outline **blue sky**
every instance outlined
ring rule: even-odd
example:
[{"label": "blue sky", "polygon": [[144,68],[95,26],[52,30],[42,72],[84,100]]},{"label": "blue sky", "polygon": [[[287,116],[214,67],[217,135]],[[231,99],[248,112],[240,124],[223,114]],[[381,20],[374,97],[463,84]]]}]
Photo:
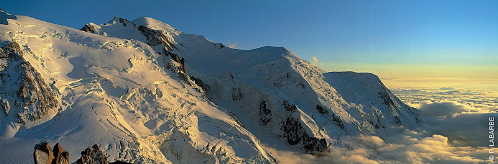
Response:
[{"label": "blue sky", "polygon": [[384,78],[396,78],[406,76],[434,78],[434,77],[461,78],[498,78],[498,1],[494,0],[461,1],[457,0],[440,0],[436,1],[422,0],[413,1],[405,0],[363,0],[299,1],[231,1],[225,0],[195,1],[191,0],[170,2],[162,1],[145,1],[117,0],[101,2],[92,0],[82,1],[37,1],[19,0],[3,2],[2,8],[12,14],[29,16],[57,24],[78,28],[89,22],[103,24],[117,16],[132,20],[139,17],[146,16],[165,22],[182,31],[206,36],[210,40],[226,44],[235,43],[243,49],[251,49],[268,45],[285,47],[310,62],[314,56],[319,60],[318,65],[329,71],[340,71],[349,70],[375,73]]}]

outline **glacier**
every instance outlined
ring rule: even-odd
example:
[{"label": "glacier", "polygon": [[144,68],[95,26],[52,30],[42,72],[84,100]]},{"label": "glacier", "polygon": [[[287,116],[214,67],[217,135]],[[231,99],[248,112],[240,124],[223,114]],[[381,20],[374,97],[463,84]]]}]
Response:
[{"label": "glacier", "polygon": [[9,163],[31,163],[33,146],[42,141],[61,144],[69,152],[70,160],[74,161],[79,158],[79,151],[97,143],[110,159],[136,163],[277,163],[281,161],[268,150],[267,146],[287,151],[314,153],[326,151],[331,147],[349,146],[340,140],[346,136],[369,136],[388,137],[417,126],[421,112],[406,105],[386,88],[377,76],[369,73],[341,72],[327,72],[300,58],[284,47],[263,47],[251,50],[234,49],[209,40],[204,36],[184,33],[163,22],[147,17],[142,17],[131,21],[117,17],[105,24],[88,23],[81,29],[70,28],[19,15],[13,16],[2,11],[0,15],[0,110],[0,158]]}]

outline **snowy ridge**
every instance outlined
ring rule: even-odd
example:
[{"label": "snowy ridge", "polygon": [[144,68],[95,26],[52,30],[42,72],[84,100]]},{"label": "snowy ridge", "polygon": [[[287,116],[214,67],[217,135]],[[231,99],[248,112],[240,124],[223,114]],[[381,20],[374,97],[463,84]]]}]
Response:
[{"label": "snowy ridge", "polygon": [[[52,24],[24,16],[8,20],[8,25],[0,24],[0,38],[3,45],[18,44],[19,48],[7,54],[24,54],[16,62],[30,62],[32,68],[37,71],[33,85],[38,87],[28,87],[31,92],[39,95],[35,101],[43,102],[49,97],[52,114],[42,116],[36,121],[18,121],[24,119],[13,114],[0,115],[0,150],[5,153],[0,156],[8,162],[30,162],[33,145],[43,140],[53,143],[60,142],[69,152],[70,160],[76,160],[80,150],[97,143],[111,160],[146,163],[279,163],[260,142],[282,145],[285,150],[306,152],[325,151],[331,145],[343,145],[339,138],[349,135],[382,135],[396,132],[394,128],[411,127],[416,124],[418,111],[405,105],[384,87],[377,77],[371,74],[345,73],[328,73],[301,59],[287,49],[280,47],[266,47],[250,50],[231,49],[220,43],[214,43],[202,36],[184,33],[160,21],[145,17],[130,21],[116,17],[107,24],[99,25],[92,23],[87,24],[80,30]],[[17,114],[23,111],[29,114],[47,110],[36,106],[29,108],[11,104],[22,97],[0,91],[0,104],[4,112]],[[6,56],[5,48],[0,57],[0,76],[12,76],[20,73],[5,68],[14,63],[14,55]],[[9,89],[20,87],[11,85]]]},{"label": "snowy ridge", "polygon": [[[92,143],[97,143],[110,155],[110,159],[118,159],[126,161],[193,163],[201,161],[229,163],[265,161],[270,162],[274,160],[259,143],[258,139],[253,136],[223,111],[218,110],[213,104],[204,99],[200,92],[178,77],[177,73],[166,70],[167,63],[173,61],[160,56],[149,46],[139,41],[111,38],[51,24],[19,15],[19,19],[9,26],[0,27],[3,41],[12,40],[22,44],[24,52],[31,52],[25,60],[35,63],[34,67],[41,72],[46,81],[50,80],[62,95],[62,110],[53,118],[24,129],[25,125],[2,117],[2,126],[12,129],[8,135],[3,133],[2,144],[24,143],[7,151],[17,155],[7,154],[1,159],[7,159],[23,157],[25,161],[32,161],[30,153],[34,144],[42,140],[54,141],[66,145],[72,159],[78,159],[78,150],[82,150]],[[201,157],[196,159],[191,157]]]}]

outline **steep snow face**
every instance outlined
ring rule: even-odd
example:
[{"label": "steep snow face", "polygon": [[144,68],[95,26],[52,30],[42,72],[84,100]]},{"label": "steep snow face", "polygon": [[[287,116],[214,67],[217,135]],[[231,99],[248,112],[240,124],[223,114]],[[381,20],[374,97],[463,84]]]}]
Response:
[{"label": "steep snow face", "polygon": [[[0,118],[1,123],[0,158],[8,163],[31,163],[33,146],[43,140],[51,143],[60,142],[69,152],[70,160],[74,161],[79,158],[79,151],[97,143],[109,157],[111,161],[117,159],[130,162],[157,163],[272,163],[276,162],[260,143],[258,139],[247,130],[232,116],[205,98],[205,93],[187,76],[182,72],[178,61],[156,51],[157,46],[148,46],[147,38],[138,28],[141,22],[151,23],[158,22],[147,18],[138,19],[135,35],[128,35],[125,28],[120,30],[124,36],[137,37],[133,39],[124,39],[99,35],[48,23],[24,16],[17,16],[16,20],[9,20],[9,25],[0,25],[0,37],[3,48],[0,57],[0,71],[2,77],[0,95],[2,110]],[[87,30],[97,32],[103,29],[109,29],[108,34],[119,34],[111,24],[127,25],[131,27],[133,23],[117,18],[104,27],[89,24]],[[168,28],[159,23],[155,26],[145,26],[153,36],[167,38],[156,30]],[[173,44],[160,40],[158,45]],[[19,108],[16,104],[26,104]],[[171,35],[177,34],[172,31]]]},{"label": "steep snow face", "polygon": [[395,96],[385,87],[377,76],[370,73],[338,72],[324,73],[325,81],[336,87],[338,91],[346,101],[354,103],[360,106],[360,110],[350,113],[356,115],[371,124],[377,129],[384,128],[391,126],[405,126],[411,128],[415,127],[419,122],[418,117],[421,113],[417,110],[402,103],[400,99]]},{"label": "steep snow face", "polygon": [[[169,26],[156,20],[144,21],[144,17],[130,22],[136,22],[134,27],[123,24],[102,25],[95,28],[101,30],[93,33],[104,33],[108,36],[130,39],[141,39],[136,35],[143,34],[142,41],[152,46],[157,51],[170,56],[182,66],[181,72],[192,79],[206,94],[209,100],[213,102],[221,108],[230,111],[232,116],[264,142],[271,143],[275,137],[281,142],[300,147],[308,152],[325,150],[330,144],[337,145],[343,144],[338,139],[347,135],[375,135],[395,133],[397,128],[413,127],[417,122],[418,111],[405,105],[398,99],[373,75],[348,72],[344,73],[326,73],[322,70],[301,59],[287,49],[280,47],[266,47],[250,50],[239,50],[226,47],[222,44],[212,42],[202,36],[182,33]],[[120,34],[112,35],[119,28],[128,28],[132,34],[124,36]],[[135,26],[143,26],[156,31],[145,33]],[[160,40],[162,44],[156,44],[150,40]],[[106,29],[107,25],[114,27]]]}]

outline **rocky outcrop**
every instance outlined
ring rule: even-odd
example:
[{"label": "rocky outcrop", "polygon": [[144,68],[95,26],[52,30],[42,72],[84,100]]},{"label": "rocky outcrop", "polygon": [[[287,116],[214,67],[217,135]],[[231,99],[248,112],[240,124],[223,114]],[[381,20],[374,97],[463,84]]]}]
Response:
[{"label": "rocky outcrop", "polygon": [[[178,54],[174,53],[169,50],[168,50],[165,48],[163,48],[163,51],[164,55],[171,57],[171,59],[177,63],[178,63],[178,66],[175,66],[175,71],[179,73],[185,73],[185,60],[184,58],[180,58]],[[169,69],[174,66],[169,65],[168,68]]]},{"label": "rocky outcrop", "polygon": [[340,116],[335,115],[337,114],[332,114],[332,118],[334,119],[332,119],[334,123],[342,129],[345,129],[345,126],[343,122],[339,117]]},{"label": "rocky outcrop", "polygon": [[389,92],[384,91],[382,92],[378,92],[379,98],[381,98],[383,102],[383,104],[390,106],[395,106],[395,104],[393,100],[388,93]]},{"label": "rocky outcrop", "polygon": [[74,163],[79,164],[109,164],[109,162],[107,160],[107,156],[101,151],[99,146],[96,144],[91,147],[89,147],[83,151],[81,153],[81,157]]},{"label": "rocky outcrop", "polygon": [[240,99],[244,98],[244,94],[241,92],[241,88],[233,88],[232,91],[232,100],[236,101],[238,100],[242,100]]},{"label": "rocky outcrop", "polygon": [[172,49],[177,49],[174,44],[174,41],[165,35],[162,31],[158,30],[155,30],[145,26],[141,25],[138,28],[139,31],[145,36],[147,40],[146,41],[147,44],[153,47],[153,46],[162,45],[169,51],[174,50]]},{"label": "rocky outcrop", "polygon": [[45,141],[35,145],[35,148],[33,156],[34,156],[34,160],[35,164],[69,164],[69,153],[62,148],[62,146],[58,143],[55,145],[53,150],[51,149],[50,144]]},{"label": "rocky outcrop", "polygon": [[51,164],[54,158],[53,152],[51,148],[49,143],[45,142],[43,142],[36,145],[35,144],[34,152],[33,157],[34,155],[34,160],[35,164]]},{"label": "rocky outcrop", "polygon": [[204,91],[204,92],[208,92],[210,90],[210,86],[206,84],[199,78],[193,77],[195,76],[190,76],[190,80],[192,80],[197,86],[201,87]]},{"label": "rocky outcrop", "polygon": [[[120,18],[116,16],[113,18],[116,19],[125,27],[127,26],[127,23],[129,23],[129,20],[122,18]],[[133,25],[135,25],[134,23]]]},{"label": "rocky outcrop", "polygon": [[263,125],[267,125],[271,120],[272,119],[272,115],[271,110],[270,111],[267,107],[266,101],[262,100],[260,103],[259,110],[260,119],[260,123]]},{"label": "rocky outcrop", "polygon": [[320,105],[316,105],[316,107],[315,107],[319,113],[324,114],[328,114],[328,112],[324,107]]},{"label": "rocky outcrop", "polygon": [[297,119],[289,116],[282,127],[282,131],[283,129],[284,133],[283,137],[286,138],[288,144],[293,145],[295,145],[301,143],[306,152],[310,153],[315,152],[320,152],[326,150],[328,146],[326,140],[322,138],[311,137],[302,126],[301,122]]},{"label": "rocky outcrop", "polygon": [[54,160],[53,160],[52,164],[69,164],[69,154],[58,142],[54,147],[53,152],[54,156]]},{"label": "rocky outcrop", "polygon": [[81,30],[87,32],[94,33],[95,31],[95,26],[93,24],[89,23],[90,24],[87,24],[83,27],[79,30]]},{"label": "rocky outcrop", "polygon": [[[51,148],[50,144],[44,141],[35,145],[35,149],[33,155],[35,164],[70,164],[69,157],[69,153],[57,142],[53,149]],[[129,163],[121,161],[109,162],[107,159],[107,155],[101,151],[99,146],[96,144],[88,148],[81,152],[81,157],[75,162],[72,164],[129,164]]]},{"label": "rocky outcrop", "polygon": [[5,100],[7,99],[2,99],[0,96],[0,110],[1,108],[6,116],[8,114],[10,110],[10,106],[9,101]]},{"label": "rocky outcrop", "polygon": [[146,39],[145,43],[152,47],[156,46],[161,45],[165,48],[163,48],[164,53],[166,56],[170,56],[173,60],[179,64],[177,68],[177,70],[180,74],[180,76],[186,76],[185,72],[186,72],[185,62],[185,58],[180,58],[178,54],[172,52],[173,49],[177,49],[177,48],[173,39],[165,35],[165,32],[159,30],[155,30],[146,26],[142,25],[141,24],[138,28],[138,29],[146,38]]},{"label": "rocky outcrop", "polygon": [[297,110],[297,106],[294,104],[289,104],[288,100],[284,100],[283,104],[285,109],[287,110],[285,111],[288,111],[293,112]]},{"label": "rocky outcrop", "polygon": [[46,83],[39,72],[29,62],[25,60],[23,56],[25,53],[21,48],[19,44],[15,42],[11,42],[0,48],[0,72],[0,105],[6,115],[12,112],[14,107],[18,109],[15,111],[20,122],[31,122],[43,118],[51,110],[57,108],[59,104],[56,92],[50,87]]}]

